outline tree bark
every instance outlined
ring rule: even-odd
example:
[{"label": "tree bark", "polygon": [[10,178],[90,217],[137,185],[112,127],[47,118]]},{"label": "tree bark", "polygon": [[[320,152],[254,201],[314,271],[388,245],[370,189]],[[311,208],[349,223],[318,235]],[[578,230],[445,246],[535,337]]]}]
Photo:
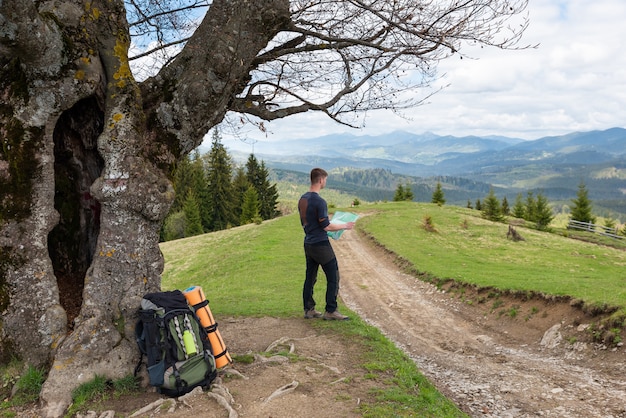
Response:
[{"label": "tree bark", "polygon": [[5,360],[16,354],[32,365],[51,367],[41,393],[46,416],[61,416],[71,401],[71,390],[98,374],[116,379],[131,373],[139,357],[134,337],[136,314],[142,295],[159,289],[163,262],[158,245],[160,227],[174,196],[168,176],[176,162],[200,144],[207,131],[221,121],[233,97],[246,85],[254,57],[289,19],[288,1],[214,1],[205,19],[178,58],[156,76],[140,84],[131,75],[127,55],[130,40],[123,2],[102,0],[52,2],[17,0],[0,3],[0,137],[2,144],[0,159],[0,292],[0,357]]}]

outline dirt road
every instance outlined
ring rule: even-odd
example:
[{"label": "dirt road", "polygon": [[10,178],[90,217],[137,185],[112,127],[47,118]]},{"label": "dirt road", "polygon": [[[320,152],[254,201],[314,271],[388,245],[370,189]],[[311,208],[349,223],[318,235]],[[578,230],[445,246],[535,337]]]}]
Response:
[{"label": "dirt road", "polygon": [[462,293],[444,292],[401,271],[382,250],[371,245],[367,239],[354,232],[345,234],[333,245],[340,261],[341,279],[341,297],[348,307],[359,313],[362,318],[378,328],[415,360],[422,372],[446,395],[473,417],[626,417],[626,352],[623,345],[613,349],[585,342],[587,317],[568,302],[537,299],[524,301],[501,295],[495,299],[465,288]]}]

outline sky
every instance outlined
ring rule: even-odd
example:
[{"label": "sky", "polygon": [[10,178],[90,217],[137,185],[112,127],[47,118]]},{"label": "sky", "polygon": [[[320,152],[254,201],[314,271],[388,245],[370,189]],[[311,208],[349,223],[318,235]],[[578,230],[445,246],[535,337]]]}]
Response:
[{"label": "sky", "polygon": [[[230,149],[261,154],[269,152],[280,141],[291,141],[339,133],[351,133],[355,135],[376,135],[401,130],[417,133],[430,132],[440,135],[497,135],[531,140],[546,136],[626,126],[626,0],[529,0],[530,24],[520,44],[540,44],[536,49],[505,51],[493,48],[461,51],[477,59],[461,59],[454,57],[439,64],[439,79],[433,86],[449,86],[430,98],[426,104],[404,112],[408,119],[404,119],[386,111],[368,112],[364,128],[352,129],[332,121],[322,115],[310,113],[267,123],[268,132],[264,133],[251,126],[241,131],[240,135],[247,143],[235,139],[222,130],[223,144]],[[210,134],[205,138],[210,144]]]}]

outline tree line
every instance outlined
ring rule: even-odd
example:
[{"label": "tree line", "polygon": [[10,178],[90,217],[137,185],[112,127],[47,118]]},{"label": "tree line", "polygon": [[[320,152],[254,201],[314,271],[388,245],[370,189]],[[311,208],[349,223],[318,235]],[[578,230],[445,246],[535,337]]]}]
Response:
[{"label": "tree line", "polygon": [[[548,200],[541,192],[535,193],[528,191],[525,197],[519,192],[511,208],[505,195],[500,201],[496,196],[494,191],[491,187],[488,194],[482,201],[477,198],[474,207],[469,199],[467,203],[467,208],[479,210],[484,218],[501,223],[508,216],[519,218],[534,224],[538,230],[548,230],[550,222],[554,219],[553,212]],[[576,198],[572,200],[572,207],[570,213],[570,219],[575,221],[592,224],[596,222],[596,216],[594,216],[592,202],[589,198],[586,184],[581,181],[578,186]],[[445,203],[444,193],[439,181],[432,195],[431,202],[441,205]],[[608,218],[604,222],[606,227],[616,228],[616,221]],[[626,225],[618,232],[622,235],[626,235]]]},{"label": "tree line", "polygon": [[213,130],[210,151],[202,156],[197,150],[178,164],[174,171],[173,184],[176,196],[161,231],[161,240],[166,241],[229,228],[250,223],[257,223],[278,216],[277,206],[278,194],[276,183],[270,184],[269,172],[263,161],[259,162],[254,154],[250,154],[244,166],[237,166],[221,142],[221,137],[218,130]]}]

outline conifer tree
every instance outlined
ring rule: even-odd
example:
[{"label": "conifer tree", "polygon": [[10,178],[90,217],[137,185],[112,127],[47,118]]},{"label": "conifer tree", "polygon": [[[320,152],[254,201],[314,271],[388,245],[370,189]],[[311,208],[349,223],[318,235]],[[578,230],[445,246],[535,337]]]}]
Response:
[{"label": "conifer tree", "polygon": [[502,221],[503,217],[501,210],[500,203],[495,194],[493,188],[490,188],[489,194],[485,199],[482,205],[482,215],[483,217],[492,221]]},{"label": "conifer tree", "polygon": [[475,209],[479,211],[483,210],[482,209],[482,205],[480,199],[477,199],[475,205]]},{"label": "conifer tree", "polygon": [[614,219],[610,218],[605,218],[604,221],[604,225],[606,228],[615,229],[616,227],[616,222]]},{"label": "conifer tree", "polygon": [[170,210],[171,213],[181,211],[189,190],[195,189],[198,184],[198,179],[203,173],[201,169],[198,173],[198,166],[195,162],[200,159],[197,149],[193,154],[179,161],[175,169],[173,179],[173,186],[176,194]]},{"label": "conifer tree", "polygon": [[246,163],[246,175],[249,182],[256,190],[258,195],[260,216],[264,219],[270,219],[275,217],[279,214],[276,209],[278,199],[277,184],[270,184],[269,177],[269,173],[263,160],[260,164],[254,155],[251,153]]},{"label": "conifer tree", "polygon": [[442,187],[440,182],[437,182],[437,184],[434,192],[431,199],[431,203],[434,203],[439,205],[440,206],[444,205],[446,201]]},{"label": "conifer tree", "polygon": [[233,180],[233,185],[235,196],[235,215],[237,219],[241,219],[241,217],[244,199],[244,195],[248,189],[251,185],[247,178],[245,168],[239,165],[236,170],[234,179]]},{"label": "conifer tree", "polygon": [[530,222],[536,222],[537,213],[537,204],[534,195],[532,191],[528,191],[527,194],[524,215],[525,213],[524,219]]},{"label": "conifer tree", "polygon": [[260,170],[260,165],[255,155],[254,154],[250,154],[246,162],[245,167],[246,173],[246,177],[249,183],[256,189],[260,188],[262,182]]},{"label": "conifer tree", "polygon": [[216,128],[212,135],[212,144],[210,152],[206,155],[207,165],[207,177],[208,199],[211,224],[210,230],[214,231],[225,229],[233,225],[238,225],[238,220],[235,216],[235,209],[236,197],[232,182],[232,176],[233,164],[229,155],[221,142],[221,136]]},{"label": "conifer tree", "polygon": [[515,200],[513,208],[512,214],[515,218],[524,219],[525,217],[525,206],[523,200],[522,193],[518,193]]},{"label": "conifer tree", "polygon": [[242,225],[254,222],[258,219],[261,219],[259,212],[260,203],[258,199],[258,195],[256,189],[250,184],[243,196],[242,210],[241,213],[240,222]]},{"label": "conifer tree", "polygon": [[199,153],[195,153],[191,163],[192,165],[193,176],[192,180],[194,193],[199,207],[201,222],[203,228],[203,232],[208,232],[211,228],[211,212],[210,210],[211,206],[208,188],[207,169],[205,159],[201,157]]},{"label": "conifer tree", "polygon": [[278,192],[276,183],[270,185],[270,175],[264,161],[261,161],[260,168],[261,187],[256,191],[259,193],[260,215],[262,219],[272,219],[279,215],[277,208],[278,200]]},{"label": "conifer tree", "polygon": [[592,206],[591,202],[588,197],[588,192],[585,185],[583,181],[581,181],[578,187],[577,198],[572,201],[574,205],[571,210],[570,217],[573,220],[581,222],[591,223],[595,223],[596,217],[592,213]]},{"label": "conifer tree", "polygon": [[[182,159],[178,163],[173,174],[173,185],[175,192],[175,198],[171,206],[168,217],[176,217],[169,222],[167,218],[163,224],[161,231],[161,240],[165,241],[184,237],[185,219],[184,212],[181,216],[187,198],[190,191],[194,193],[195,198],[199,207],[201,220],[204,232],[209,230],[209,226],[208,218],[210,214],[207,209],[205,202],[207,198],[206,178],[203,160],[196,149],[192,155]],[[168,233],[164,230],[169,227]]]},{"label": "conifer tree", "polygon": [[185,219],[184,228],[184,236],[187,237],[198,235],[204,233],[200,213],[200,207],[194,191],[190,189],[187,194],[183,207],[183,211]]},{"label": "conifer tree", "polygon": [[171,213],[168,215],[164,223],[161,233],[161,241],[167,241],[183,238],[185,237],[185,214],[181,209],[180,211]]},{"label": "conifer tree", "polygon": [[546,230],[551,222],[554,218],[552,210],[548,203],[547,199],[542,193],[538,193],[536,197],[535,212],[535,217],[534,221],[536,224],[536,228],[540,230]]},{"label": "conifer tree", "polygon": [[501,206],[501,210],[502,214],[506,216],[510,215],[510,208],[507,199],[505,195],[502,200]]},{"label": "conifer tree", "polygon": [[469,209],[473,209],[473,207],[470,199],[468,199],[466,206]]},{"label": "conifer tree", "polygon": [[404,200],[407,201],[413,201],[414,197],[414,195],[411,188],[411,185],[407,182],[404,189]]},{"label": "conifer tree", "polygon": [[405,200],[405,196],[404,187],[401,183],[398,183],[395,192],[393,199],[393,201],[403,201]]}]

